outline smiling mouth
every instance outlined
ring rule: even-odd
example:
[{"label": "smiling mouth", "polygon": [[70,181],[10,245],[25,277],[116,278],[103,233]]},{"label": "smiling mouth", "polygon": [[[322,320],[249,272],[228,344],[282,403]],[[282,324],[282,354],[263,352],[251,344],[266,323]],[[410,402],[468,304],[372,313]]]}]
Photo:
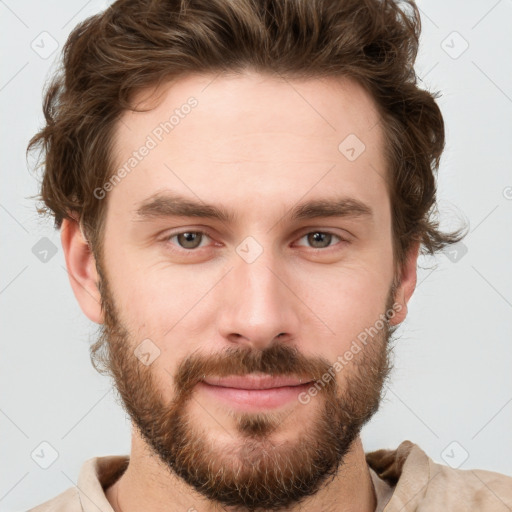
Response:
[{"label": "smiling mouth", "polygon": [[312,381],[308,379],[292,376],[275,376],[263,374],[251,374],[243,376],[235,375],[225,377],[209,377],[202,380],[202,382],[212,386],[226,387],[239,389],[254,390],[259,390],[288,387],[300,386]]},{"label": "smiling mouth", "polygon": [[249,374],[244,376],[209,377],[202,380],[199,384],[199,388],[215,400],[219,400],[232,407],[249,411],[281,407],[295,400],[298,401],[298,395],[306,390],[311,384],[312,380],[291,376],[278,376]]}]

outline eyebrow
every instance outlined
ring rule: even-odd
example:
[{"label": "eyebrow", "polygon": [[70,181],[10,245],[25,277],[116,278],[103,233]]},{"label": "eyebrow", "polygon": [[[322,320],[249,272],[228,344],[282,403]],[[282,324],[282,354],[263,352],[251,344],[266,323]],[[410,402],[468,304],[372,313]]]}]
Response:
[{"label": "eyebrow", "polygon": [[[220,206],[213,205],[187,198],[178,194],[164,193],[157,193],[140,203],[135,212],[135,220],[142,221],[171,217],[194,217],[217,220],[226,223],[235,223],[238,217],[235,213]],[[295,206],[282,217],[292,221],[303,220],[327,217],[347,217],[352,218],[363,217],[370,218],[374,215],[372,209],[366,204],[354,198],[340,197],[341,198],[311,200]]]}]

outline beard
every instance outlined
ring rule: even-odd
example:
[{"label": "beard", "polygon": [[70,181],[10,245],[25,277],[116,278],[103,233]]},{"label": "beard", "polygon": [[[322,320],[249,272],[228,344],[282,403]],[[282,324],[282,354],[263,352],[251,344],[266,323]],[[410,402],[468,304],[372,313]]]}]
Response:
[{"label": "beard", "polygon": [[[393,304],[395,286],[391,287],[385,307],[383,327],[341,371],[341,382],[332,376],[332,363],[321,357],[306,357],[294,347],[278,340],[262,350],[242,347],[230,348],[220,353],[209,354],[194,352],[179,363],[173,376],[174,396],[170,401],[164,400],[152,368],[143,364],[133,353],[138,342],[121,322],[105,274],[98,265],[104,320],[98,340],[91,348],[91,359],[98,372],[112,376],[120,398],[120,402],[147,445],[170,473],[178,476],[202,496],[225,507],[233,507],[237,510],[279,510],[298,503],[315,494],[337,474],[362,428],[378,410],[384,383],[392,369],[390,341],[395,328],[389,325],[388,314]],[[228,444],[216,442],[190,413],[190,404],[194,402],[194,388],[206,376],[246,375],[251,373],[262,373],[277,376],[291,375],[304,377],[303,382],[313,381],[318,383],[316,397],[307,404],[298,404],[289,409],[288,416],[296,413],[298,407],[310,407],[308,421],[298,429],[299,433],[279,443],[272,439],[272,432],[277,431],[287,417],[281,412],[251,412],[229,411],[236,429]]]}]

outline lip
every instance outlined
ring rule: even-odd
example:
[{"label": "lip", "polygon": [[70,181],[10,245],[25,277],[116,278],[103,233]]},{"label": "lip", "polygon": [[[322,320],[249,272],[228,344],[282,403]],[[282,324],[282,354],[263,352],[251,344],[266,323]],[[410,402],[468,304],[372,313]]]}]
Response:
[{"label": "lip", "polygon": [[207,395],[209,399],[219,401],[228,407],[248,412],[260,411],[264,409],[275,409],[286,405],[292,402],[298,403],[299,394],[307,390],[311,386],[311,381],[301,383],[299,378],[291,376],[275,376],[250,374],[245,376],[213,377],[206,378],[198,384],[199,390]]},{"label": "lip", "polygon": [[306,384],[306,380],[297,377],[291,376],[278,376],[251,374],[250,375],[240,376],[234,375],[226,377],[210,377],[203,379],[203,382],[209,385],[214,386],[251,390],[260,390],[277,388],[281,387],[298,386]]}]

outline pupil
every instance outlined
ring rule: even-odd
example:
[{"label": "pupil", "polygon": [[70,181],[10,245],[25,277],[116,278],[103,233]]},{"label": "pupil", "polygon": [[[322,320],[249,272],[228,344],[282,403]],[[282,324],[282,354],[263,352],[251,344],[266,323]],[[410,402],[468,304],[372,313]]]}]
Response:
[{"label": "pupil", "polygon": [[[196,242],[201,239],[199,238],[198,233],[192,232],[186,232],[181,234],[182,240],[180,240],[180,243],[183,247],[188,248],[194,248],[200,245]],[[181,242],[184,240],[184,243]]]},{"label": "pupil", "polygon": [[[319,242],[321,247],[325,247],[329,245],[332,235],[325,233],[320,232],[316,232],[311,235],[309,235],[310,239],[309,241],[314,245],[318,242]],[[322,239],[324,243],[322,245]]]}]

